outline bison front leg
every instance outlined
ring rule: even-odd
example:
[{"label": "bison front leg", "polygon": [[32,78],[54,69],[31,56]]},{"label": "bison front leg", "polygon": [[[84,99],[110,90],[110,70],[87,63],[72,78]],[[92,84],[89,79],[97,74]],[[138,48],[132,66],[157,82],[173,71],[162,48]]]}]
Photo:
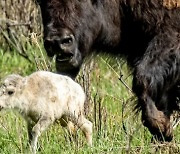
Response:
[{"label": "bison front leg", "polygon": [[32,129],[31,134],[30,132],[31,136],[30,145],[32,153],[35,154],[37,149],[37,146],[38,138],[45,129],[48,128],[49,125],[53,123],[53,122],[52,118],[46,117],[41,117],[37,123]]},{"label": "bison front leg", "polygon": [[[133,89],[136,94],[138,98],[138,103],[136,107],[140,110],[142,111],[142,122],[144,126],[146,126],[149,130],[154,136],[154,137],[160,141],[171,141],[172,137],[172,127],[170,121],[170,117],[172,113],[172,108],[169,108],[169,101],[168,95],[167,93],[163,94],[163,95],[167,95],[163,97],[168,99],[164,100],[162,100],[162,99],[163,96],[160,94],[165,92],[161,91],[155,91],[155,89],[151,89],[150,85],[142,84],[144,83],[141,83],[146,81],[142,78],[137,81],[134,80]],[[155,96],[151,95],[154,94],[155,94]],[[157,92],[156,94],[154,93]]]},{"label": "bison front leg", "polygon": [[143,125],[147,127],[152,134],[154,135],[155,139],[159,140],[160,141],[171,141],[172,139],[172,126],[170,122],[170,114],[166,114],[166,112],[157,109],[157,106],[156,108],[155,104],[151,99],[147,97],[144,108],[142,111],[142,121]]},{"label": "bison front leg", "polygon": [[177,85],[180,78],[180,47],[179,37],[178,33],[170,31],[172,32],[161,33],[154,38],[149,45],[145,54],[139,62],[134,72],[133,85],[133,90],[138,98],[138,102],[137,106],[142,112],[142,121],[143,123],[157,139],[161,140],[170,141],[172,138],[172,127],[170,121],[170,117],[177,105],[176,102],[176,97],[177,91],[175,90]]}]

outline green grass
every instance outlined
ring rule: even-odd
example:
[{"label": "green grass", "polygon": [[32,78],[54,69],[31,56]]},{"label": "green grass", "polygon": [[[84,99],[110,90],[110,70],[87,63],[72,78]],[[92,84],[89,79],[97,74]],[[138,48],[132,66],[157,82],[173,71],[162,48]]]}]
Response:
[{"label": "green grass", "polygon": [[[174,138],[172,142],[163,144],[157,143],[151,143],[152,136],[147,129],[143,127],[140,118],[140,114],[136,116],[133,110],[133,102],[129,99],[134,96],[119,79],[120,70],[123,75],[123,79],[131,89],[131,77],[126,65],[116,59],[110,58],[106,58],[106,56],[101,56],[99,55],[94,59],[93,68],[90,73],[85,73],[89,76],[89,81],[82,79],[83,75],[82,69],[77,81],[84,85],[88,85],[86,90],[90,95],[89,99],[90,107],[89,112],[87,117],[94,123],[93,134],[93,147],[88,147],[82,134],[79,130],[77,136],[77,141],[71,141],[67,131],[59,125],[55,124],[42,134],[39,139],[39,154],[64,153],[68,154],[76,153],[81,154],[102,153],[100,154],[109,153],[117,154],[120,153],[143,153],[141,154],[150,153],[180,153],[180,130],[178,126],[174,133]],[[0,153],[5,154],[28,153],[26,124],[23,118],[17,113],[9,111],[2,111],[0,114]],[[39,69],[43,69],[45,66],[42,59],[40,49],[31,47],[33,48],[29,48],[29,53],[35,53],[35,58],[30,62],[17,54],[16,52],[5,52],[0,49],[0,79],[7,75],[7,74],[16,73],[23,75],[28,75]],[[35,59],[38,58],[39,64],[35,63]],[[54,71],[54,65],[50,69]],[[47,62],[47,63],[49,67],[49,62]]]}]

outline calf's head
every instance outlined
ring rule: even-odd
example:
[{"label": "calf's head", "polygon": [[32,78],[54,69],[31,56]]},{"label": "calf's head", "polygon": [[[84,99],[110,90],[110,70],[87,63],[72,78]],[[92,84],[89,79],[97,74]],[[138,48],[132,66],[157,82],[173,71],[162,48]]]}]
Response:
[{"label": "calf's head", "polygon": [[5,78],[5,80],[1,83],[0,92],[0,109],[4,109],[17,107],[16,106],[16,104],[19,98],[18,99],[17,94],[21,88],[21,82],[23,78],[21,76],[17,75],[10,75]]},{"label": "calf's head", "polygon": [[92,45],[93,41],[96,37],[100,27],[98,24],[99,22],[92,3],[91,0],[43,0],[40,4],[42,15],[44,30],[44,45],[47,52],[48,56],[52,57],[52,56],[56,55],[56,68],[59,73],[65,74],[70,76],[74,78],[77,74],[85,56],[89,51]]}]

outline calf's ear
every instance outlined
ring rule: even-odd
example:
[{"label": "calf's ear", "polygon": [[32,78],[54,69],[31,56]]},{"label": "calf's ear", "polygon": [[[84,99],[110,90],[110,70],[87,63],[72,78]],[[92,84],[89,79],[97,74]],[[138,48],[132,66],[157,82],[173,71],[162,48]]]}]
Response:
[{"label": "calf's ear", "polygon": [[10,75],[6,81],[6,85],[8,86],[15,87],[13,88],[17,87],[22,84],[23,77],[19,75],[13,74],[14,75]]}]

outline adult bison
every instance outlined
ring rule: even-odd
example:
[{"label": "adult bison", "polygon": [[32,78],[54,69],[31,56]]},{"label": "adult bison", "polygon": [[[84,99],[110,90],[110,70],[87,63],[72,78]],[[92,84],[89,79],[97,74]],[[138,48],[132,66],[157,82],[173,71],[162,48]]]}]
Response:
[{"label": "adult bison", "polygon": [[174,110],[178,110],[178,105],[176,98],[180,96],[179,90],[178,88],[180,76],[180,0],[43,0],[40,4],[42,14],[44,29],[44,44],[48,55],[52,56],[56,55],[56,65],[57,71],[75,78],[80,68],[84,58],[91,52],[104,52],[112,54],[116,56],[122,55],[121,56],[126,58],[129,65],[133,70],[133,90],[138,99],[137,108],[142,111],[142,121],[143,123],[157,139],[169,141],[172,139],[172,127],[170,121],[170,116]]}]

